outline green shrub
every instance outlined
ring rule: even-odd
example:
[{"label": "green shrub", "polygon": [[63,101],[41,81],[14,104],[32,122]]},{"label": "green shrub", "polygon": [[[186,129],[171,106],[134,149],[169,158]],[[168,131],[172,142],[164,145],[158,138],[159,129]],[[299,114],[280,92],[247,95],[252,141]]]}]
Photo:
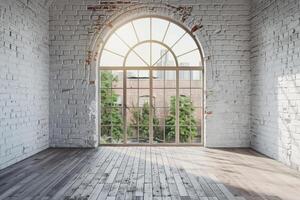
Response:
[{"label": "green shrub", "polygon": [[[134,130],[136,132],[139,131],[139,136],[140,140],[144,140],[144,142],[148,140],[149,140],[149,132],[150,112],[150,106],[148,102],[145,102],[142,108],[136,107],[133,108],[131,114],[130,125],[128,128],[128,134],[131,136]],[[153,130],[154,132],[158,131],[162,132],[159,129],[158,124],[159,126],[159,121],[156,116],[155,114],[155,110],[153,110],[153,126],[154,126]]]},{"label": "green shrub", "polygon": [[120,142],[123,138],[124,133],[123,132],[123,126],[122,109],[117,103],[119,95],[114,91],[111,89],[113,83],[118,81],[118,80],[117,76],[114,76],[111,72],[103,71],[101,74],[101,125],[102,123],[101,130],[101,136],[103,137],[102,142],[116,143],[120,143]]},{"label": "green shrub", "polygon": [[[186,96],[182,95],[180,96],[179,97],[179,132],[180,142],[187,142],[190,140],[188,139],[193,139],[197,134],[196,120],[194,116],[194,113],[195,109],[190,98]],[[169,114],[166,119],[166,138],[169,142],[170,141],[175,139],[176,127],[176,97],[172,96],[170,101],[170,109]]]}]

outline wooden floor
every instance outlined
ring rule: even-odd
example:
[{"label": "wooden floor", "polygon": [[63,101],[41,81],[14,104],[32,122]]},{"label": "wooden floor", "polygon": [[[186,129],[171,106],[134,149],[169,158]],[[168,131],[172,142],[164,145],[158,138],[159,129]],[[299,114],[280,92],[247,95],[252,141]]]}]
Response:
[{"label": "wooden floor", "polygon": [[217,150],[198,147],[103,147],[96,149],[85,150],[75,149],[71,150],[65,149],[49,149],[17,164],[0,171],[0,199],[11,200],[27,200],[31,199],[44,200],[52,199],[56,200],[63,199],[98,199],[102,200],[125,199],[173,199],[230,200],[300,200],[300,178],[299,173],[284,166],[277,162],[260,155],[249,149]]}]

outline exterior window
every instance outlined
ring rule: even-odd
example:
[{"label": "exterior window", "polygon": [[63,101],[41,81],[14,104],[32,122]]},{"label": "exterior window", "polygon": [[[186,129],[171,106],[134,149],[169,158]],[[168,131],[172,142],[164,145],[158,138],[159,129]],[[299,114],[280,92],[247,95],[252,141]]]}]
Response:
[{"label": "exterior window", "polygon": [[183,26],[168,20],[157,17],[146,17],[130,21],[115,30],[105,42],[101,52],[99,71],[99,128],[100,144],[196,144],[202,144],[203,114],[203,76],[202,55],[197,41],[191,33]]}]

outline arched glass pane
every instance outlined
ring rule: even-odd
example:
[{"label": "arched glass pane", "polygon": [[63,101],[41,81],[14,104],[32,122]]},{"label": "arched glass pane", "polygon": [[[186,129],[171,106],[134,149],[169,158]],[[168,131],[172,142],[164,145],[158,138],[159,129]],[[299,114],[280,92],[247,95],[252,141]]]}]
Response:
[{"label": "arched glass pane", "polygon": [[177,25],[176,25],[173,23],[171,23],[166,34],[165,40],[163,42],[170,47],[172,47],[183,35],[184,34],[186,33],[182,28]]},{"label": "arched glass pane", "polygon": [[133,24],[135,29],[138,36],[139,41],[151,40],[150,39],[150,18],[141,18],[143,19],[138,19],[133,21]]},{"label": "arched glass pane", "polygon": [[168,49],[161,45],[156,43],[153,43],[152,46],[152,58],[154,66],[176,66],[175,58],[173,56],[169,50],[168,52]]},{"label": "arched glass pane", "polygon": [[129,48],[114,34],[113,33],[106,43],[105,47],[103,48],[117,53],[121,55],[125,56],[128,51],[129,51]]},{"label": "arched glass pane", "polygon": [[131,47],[132,46],[136,44],[137,42],[136,36],[133,28],[131,24],[132,23],[128,23],[118,29],[115,33],[116,33],[116,35],[120,37],[123,41],[123,43],[125,43]]},{"label": "arched glass pane", "polygon": [[178,58],[178,62],[180,67],[191,66],[202,66],[200,54],[198,50],[196,50],[194,51],[189,53],[181,56],[180,57],[176,57]]},{"label": "arched glass pane", "polygon": [[135,52],[139,55],[140,55],[144,62],[146,62],[149,66],[150,64],[150,43],[144,43],[140,45],[139,45],[135,48],[134,49]]},{"label": "arched glass pane", "polygon": [[123,64],[123,62],[124,58],[120,56],[114,54],[104,49],[102,53],[101,59],[100,62],[100,66],[106,66],[111,67],[122,66]]},{"label": "arched glass pane", "polygon": [[[103,68],[102,70],[100,66],[100,95],[101,101],[99,101],[101,107],[100,126],[101,135],[100,139],[101,143],[117,144],[124,143],[145,143],[149,144],[162,143],[184,144],[201,143],[202,138],[201,136],[203,113],[203,85],[202,68],[197,68],[197,66],[202,66],[200,51],[194,38],[180,24],[156,17],[147,17],[133,20],[120,27],[111,35],[103,48],[100,63]],[[195,69],[186,67],[188,66],[195,67]],[[124,67],[121,71],[119,67]]]},{"label": "arched glass pane", "polygon": [[132,49],[132,50],[127,57],[126,60],[125,66],[149,66],[150,64],[150,43],[143,43]]},{"label": "arched glass pane", "polygon": [[166,20],[161,19],[157,18],[152,18],[152,40],[156,40],[161,42],[163,39],[168,27],[169,22]]},{"label": "arched glass pane", "polygon": [[126,61],[125,66],[132,67],[145,67],[147,66],[143,61],[137,54],[132,51],[128,56]]},{"label": "arched glass pane", "polygon": [[195,42],[192,37],[188,34],[185,34],[184,38],[183,36],[182,38],[172,49],[176,55],[176,56],[180,56],[181,55],[189,52],[190,51],[197,49],[197,46]]}]

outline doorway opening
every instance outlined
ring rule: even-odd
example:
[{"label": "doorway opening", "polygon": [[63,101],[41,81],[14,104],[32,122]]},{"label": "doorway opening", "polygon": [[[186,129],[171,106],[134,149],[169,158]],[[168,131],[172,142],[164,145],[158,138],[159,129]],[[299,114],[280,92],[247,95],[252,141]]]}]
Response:
[{"label": "doorway opening", "polygon": [[111,144],[126,145],[130,144],[141,145],[153,145],[157,144],[170,145],[203,145],[203,139],[203,56],[195,36],[190,33],[188,29],[176,22],[163,18],[151,16],[132,20],[115,29],[105,43],[101,51],[99,72],[99,129],[100,145]]}]

